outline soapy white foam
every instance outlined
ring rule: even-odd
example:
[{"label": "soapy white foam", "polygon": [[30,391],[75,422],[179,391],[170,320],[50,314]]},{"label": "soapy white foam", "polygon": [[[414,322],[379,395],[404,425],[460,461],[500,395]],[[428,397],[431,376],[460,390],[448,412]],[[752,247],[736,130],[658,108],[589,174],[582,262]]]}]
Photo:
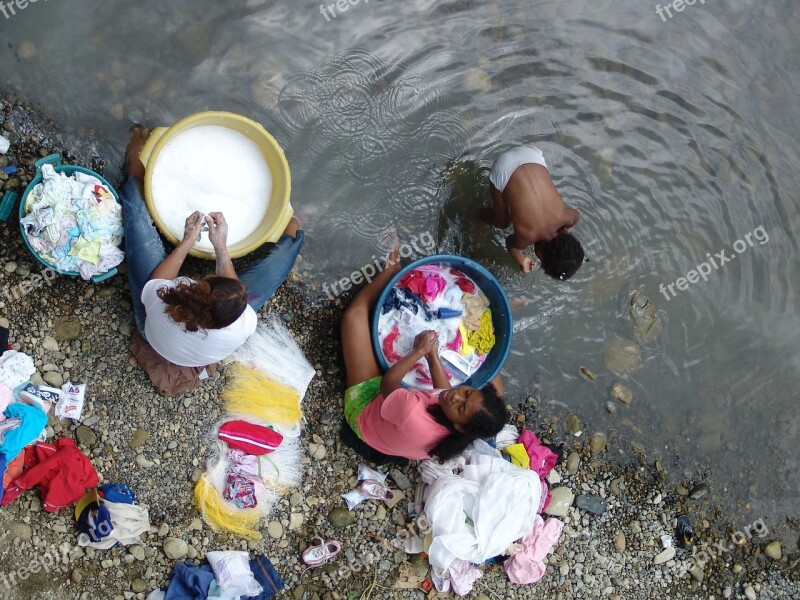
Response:
[{"label": "soapy white foam", "polygon": [[[267,212],[272,192],[272,173],[258,145],[239,132],[220,126],[200,126],[182,132],[169,141],[158,155],[152,174],[152,191],[155,208],[168,230],[178,239],[182,239],[186,217],[197,209],[203,213],[222,212],[229,226],[227,242],[229,247],[243,240],[258,228]],[[212,250],[207,233],[203,233],[196,247],[203,250]]]}]

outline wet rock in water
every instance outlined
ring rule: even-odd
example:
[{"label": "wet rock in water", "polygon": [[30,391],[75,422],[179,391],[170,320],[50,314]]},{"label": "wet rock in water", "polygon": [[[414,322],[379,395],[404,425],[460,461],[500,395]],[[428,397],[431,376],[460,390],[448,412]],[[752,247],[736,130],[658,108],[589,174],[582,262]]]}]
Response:
[{"label": "wet rock in water", "polygon": [[618,376],[623,377],[630,375],[641,368],[641,349],[634,341],[625,339],[616,338],[609,341],[606,345],[605,349],[606,367]]},{"label": "wet rock in water", "polygon": [[407,490],[411,488],[412,484],[408,477],[404,473],[398,469],[394,467],[389,473],[395,483],[400,490]]},{"label": "wet rock in water", "polygon": [[629,406],[633,402],[633,391],[627,386],[618,382],[613,385],[610,392],[611,398]]},{"label": "wet rock in water", "polygon": [[599,432],[592,435],[589,441],[589,445],[591,454],[594,455],[598,454],[602,452],[606,449],[607,441],[607,436],[603,433]]},{"label": "wet rock in water", "polygon": [[34,57],[37,53],[37,49],[34,43],[29,40],[24,40],[19,46],[17,54],[20,59],[24,60],[28,60]]},{"label": "wet rock in water", "polygon": [[689,494],[689,498],[696,500],[701,499],[709,493],[710,489],[707,484],[701,483],[692,488]]},{"label": "wet rock in water", "polygon": [[552,490],[551,500],[545,509],[545,513],[552,516],[563,517],[567,515],[568,511],[574,500],[574,495],[570,489],[562,486]]},{"label": "wet rock in water", "polygon": [[764,549],[764,554],[770,558],[776,560],[780,560],[782,556],[782,550],[780,541],[773,541],[766,545]]},{"label": "wet rock in water", "polygon": [[673,558],[676,553],[676,549],[673,547],[669,547],[654,557],[654,565],[658,565],[667,562]]},{"label": "wet rock in water", "polygon": [[597,515],[602,515],[606,510],[606,500],[598,496],[592,495],[580,495],[575,498],[575,506],[580,509]]},{"label": "wet rock in water", "polygon": [[568,416],[566,420],[566,426],[569,433],[577,437],[581,435],[583,431],[584,424],[581,418],[577,415],[573,413]]},{"label": "wet rock in water", "polygon": [[589,369],[585,367],[579,367],[579,373],[581,377],[590,382],[594,382],[597,378],[596,374]]},{"label": "wet rock in water", "polygon": [[464,73],[463,79],[466,89],[472,92],[484,92],[490,90],[492,86],[490,75],[485,70],[477,68],[472,68]]},{"label": "wet rock in water", "polygon": [[77,319],[72,318],[57,321],[54,326],[53,335],[57,341],[70,341],[79,338],[81,333],[81,322]]},{"label": "wet rock in water", "polygon": [[631,319],[635,336],[642,344],[649,344],[655,341],[662,332],[663,328],[662,322],[654,304],[651,299],[644,294],[641,290],[637,290],[630,296],[629,306]]},{"label": "wet rock in water", "polygon": [[355,520],[355,513],[341,507],[335,507],[328,514],[328,520],[331,525],[336,528],[342,528],[351,525]]},{"label": "wet rock in water", "polygon": [[612,401],[607,401],[606,404],[606,409],[611,415],[616,414],[616,413],[618,409],[615,403],[611,402]]},{"label": "wet rock in water", "polygon": [[97,437],[95,433],[88,427],[84,425],[80,425],[76,430],[76,437],[79,444],[80,445],[88,447],[93,447],[97,442]]},{"label": "wet rock in water", "polygon": [[162,548],[165,555],[172,560],[180,560],[186,557],[189,551],[188,544],[180,538],[169,537],[164,540]]}]

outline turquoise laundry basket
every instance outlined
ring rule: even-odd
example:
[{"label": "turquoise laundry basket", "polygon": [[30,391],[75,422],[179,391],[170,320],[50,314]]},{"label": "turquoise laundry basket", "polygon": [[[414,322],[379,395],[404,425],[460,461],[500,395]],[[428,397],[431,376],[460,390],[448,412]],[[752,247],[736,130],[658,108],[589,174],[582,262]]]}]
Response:
[{"label": "turquoise laundry basket", "polygon": [[474,261],[460,256],[443,254],[426,257],[413,262],[399,271],[386,286],[379,297],[372,320],[372,345],[380,366],[384,372],[390,367],[383,353],[378,333],[378,324],[383,304],[390,291],[403,276],[420,266],[434,264],[442,264],[459,269],[473,280],[489,300],[495,332],[496,342],[483,364],[464,384],[477,388],[493,380],[506,362],[512,345],[513,325],[511,307],[504,289],[497,279],[486,268]]},{"label": "turquoise laundry basket", "polygon": [[[60,154],[51,154],[35,162],[36,175],[26,188],[19,205],[19,214],[20,220],[25,217],[25,206],[30,193],[42,180],[41,168],[47,164],[51,164],[57,173],[63,173],[68,176],[78,172],[95,177],[101,181],[110,191],[119,204],[119,196],[115,189],[100,175],[88,169],[79,166],[63,165]],[[60,274],[71,276],[80,277],[80,273],[76,271],[64,271],[39,255],[29,242],[24,226],[20,222],[20,229],[23,240],[28,249],[37,260],[48,268]],[[114,267],[105,272],[97,274],[90,279],[94,284],[107,280],[117,274],[118,268]],[[16,194],[7,194],[3,201],[3,205],[0,209],[0,213],[8,213],[16,200]]]}]

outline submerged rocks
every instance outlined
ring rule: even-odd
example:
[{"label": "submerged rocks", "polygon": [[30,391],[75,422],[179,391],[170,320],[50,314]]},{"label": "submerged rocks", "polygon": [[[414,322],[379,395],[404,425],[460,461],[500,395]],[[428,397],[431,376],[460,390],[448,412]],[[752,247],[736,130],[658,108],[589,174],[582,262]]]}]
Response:
[{"label": "submerged rocks", "polygon": [[618,376],[623,377],[629,376],[641,368],[641,350],[639,346],[636,342],[626,339],[616,338],[609,341],[605,346],[606,367]]},{"label": "submerged rocks", "polygon": [[607,436],[603,433],[599,432],[592,435],[589,441],[589,446],[591,454],[594,455],[601,453],[606,449],[607,441]]},{"label": "submerged rocks", "polygon": [[577,415],[573,413],[568,416],[566,420],[566,426],[569,433],[577,437],[581,435],[583,431],[584,424],[581,418]]},{"label": "submerged rocks", "polygon": [[640,343],[645,344],[651,344],[662,333],[663,327],[662,322],[653,302],[641,290],[637,290],[631,296],[629,300],[629,311],[635,336]]},{"label": "submerged rocks", "polygon": [[581,377],[590,382],[594,382],[597,378],[597,375],[589,369],[585,367],[579,367],[579,373]]},{"label": "submerged rocks", "polygon": [[689,498],[696,500],[702,499],[704,497],[709,493],[710,489],[706,483],[700,483],[691,489],[689,493]]},{"label": "submerged rocks", "polygon": [[633,391],[627,386],[618,382],[613,385],[610,392],[611,398],[627,405],[631,404],[633,400]]}]

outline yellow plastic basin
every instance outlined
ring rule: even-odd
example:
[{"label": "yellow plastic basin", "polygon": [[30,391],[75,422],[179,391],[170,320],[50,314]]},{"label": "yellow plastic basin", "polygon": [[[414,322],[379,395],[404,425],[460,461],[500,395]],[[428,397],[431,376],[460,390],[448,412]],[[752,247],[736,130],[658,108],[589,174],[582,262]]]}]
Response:
[{"label": "yellow plastic basin", "polygon": [[[152,189],[152,174],[160,152],[175,136],[192,128],[204,126],[219,126],[234,130],[250,139],[260,148],[271,171],[272,179],[272,194],[267,211],[259,226],[246,238],[228,248],[230,256],[234,258],[244,256],[267,242],[277,242],[294,214],[290,203],[291,185],[291,177],[289,167],[282,149],[274,138],[261,125],[250,119],[233,113],[216,111],[198,113],[187,117],[168,128],[163,127],[154,129],[142,150],[140,158],[146,168],[144,185],[146,205],[157,227],[171,243],[177,245],[180,241],[168,229],[156,210]],[[194,248],[189,252],[193,256],[206,259],[215,259],[214,252]]]}]

